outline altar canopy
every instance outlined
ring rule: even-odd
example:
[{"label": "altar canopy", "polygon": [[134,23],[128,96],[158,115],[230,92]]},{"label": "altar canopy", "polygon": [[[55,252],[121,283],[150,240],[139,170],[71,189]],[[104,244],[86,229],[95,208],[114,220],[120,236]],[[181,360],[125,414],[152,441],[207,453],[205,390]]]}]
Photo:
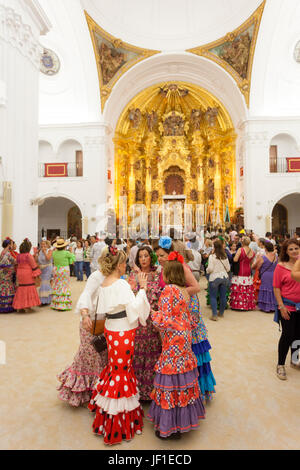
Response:
[{"label": "altar canopy", "polygon": [[194,212],[199,204],[203,209],[203,214],[209,210],[210,214],[214,214],[215,222],[224,223],[226,206],[231,215],[236,207],[236,168],[235,148],[236,136],[230,116],[222,104],[211,94],[198,86],[180,82],[172,82],[153,86],[143,91],[130,102],[120,117],[115,134],[115,207],[118,212],[119,196],[127,196],[128,207],[136,203],[143,203],[149,211],[152,203],[161,205],[166,196],[186,195],[185,203],[192,205]]}]

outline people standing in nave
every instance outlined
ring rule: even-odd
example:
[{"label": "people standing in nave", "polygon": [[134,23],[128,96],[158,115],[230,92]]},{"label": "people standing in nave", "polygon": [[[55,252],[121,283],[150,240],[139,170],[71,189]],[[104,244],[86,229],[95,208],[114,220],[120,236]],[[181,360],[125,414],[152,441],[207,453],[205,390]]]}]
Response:
[{"label": "people standing in nave", "polygon": [[15,292],[16,291],[15,284],[15,278],[16,260],[14,256],[13,257],[10,250],[11,246],[11,239],[5,239],[2,244],[2,251],[0,255],[0,313],[10,313],[14,312],[13,303]]},{"label": "people standing in nave", "polygon": [[[153,325],[150,316],[144,326],[140,325],[136,331],[133,364],[134,370],[138,383],[140,398],[143,401],[151,401],[150,395],[153,387],[154,371],[154,367],[161,353],[161,341],[159,333]],[[136,254],[135,265],[138,269],[136,274],[133,270],[129,277],[128,282],[131,287],[134,294],[137,294],[140,288],[138,280],[138,272],[144,273],[147,278],[147,298],[151,308],[154,312],[158,307],[158,301],[162,290],[159,284],[159,274],[155,265],[157,258],[155,254],[149,246],[140,246]]]},{"label": "people standing in nave", "polygon": [[273,283],[274,293],[277,303],[274,317],[274,321],[281,324],[282,332],[278,346],[278,350],[277,377],[282,380],[286,380],[287,376],[285,366],[286,358],[289,350],[291,347],[291,359],[290,363],[291,367],[299,368],[300,321],[300,283],[293,279],[292,272],[296,265],[299,259],[300,247],[299,241],[295,239],[286,240],[282,245],[279,260],[274,272]]},{"label": "people standing in nave", "polygon": [[75,274],[77,278],[77,281],[83,281],[83,273],[84,255],[84,251],[83,242],[79,239],[76,244],[76,248],[72,251],[75,256]]},{"label": "people standing in nave", "polygon": [[135,297],[128,283],[121,278],[126,269],[126,253],[116,250],[110,246],[107,251],[103,253],[99,262],[101,271],[105,278],[100,289],[97,313],[106,315],[105,327],[104,332],[108,348],[108,364],[100,375],[89,405],[90,411],[96,412],[93,424],[93,430],[95,434],[104,435],[104,443],[109,445],[119,443],[123,440],[131,440],[135,434],[141,434],[143,426],[143,411],[140,405],[137,383],[132,364],[134,349],[135,334],[139,321],[144,327],[150,312],[150,306],[146,297],[147,283],[147,277],[143,272],[138,275],[140,290]]},{"label": "people standing in nave", "polygon": [[53,253],[53,262],[54,266],[53,271],[53,287],[51,303],[51,309],[62,311],[71,310],[72,306],[70,284],[70,271],[69,266],[74,263],[76,259],[75,255],[69,251],[65,250],[69,243],[62,239],[58,239],[56,243],[52,246],[56,249]]},{"label": "people standing in nave", "polygon": [[91,269],[90,265],[91,261],[91,243],[89,239],[87,238],[84,242],[84,257],[83,270],[86,275],[87,280],[90,277],[91,273]]},{"label": "people standing in nave", "polygon": [[50,248],[50,242],[43,240],[41,242],[40,249],[37,256],[37,260],[39,267],[41,270],[41,284],[39,290],[39,296],[41,301],[41,305],[51,305],[51,294],[52,290],[51,283],[53,269],[52,256],[52,251]]},{"label": "people standing in nave", "polygon": [[107,348],[99,354],[94,348],[91,343],[93,339],[91,327],[91,321],[95,321],[95,313],[99,294],[99,290],[105,278],[99,269],[89,276],[84,290],[80,296],[76,306],[75,313],[80,315],[80,324],[79,329],[80,345],[71,365],[66,368],[62,373],[56,376],[61,383],[57,389],[59,392],[58,397],[63,401],[68,403],[72,406],[77,407],[84,405],[90,401],[93,391],[98,381],[99,376],[108,363],[107,354]]},{"label": "people standing in nave", "polygon": [[251,267],[254,269],[258,269],[261,283],[260,284],[258,298],[258,303],[257,305],[259,309],[265,312],[274,312],[276,305],[276,300],[274,295],[273,286],[273,279],[274,271],[276,267],[278,258],[274,246],[271,242],[265,241],[264,245],[265,247],[265,255],[262,255],[257,258],[254,265]]},{"label": "people standing in nave", "polygon": [[[190,312],[198,327],[192,329],[192,349],[198,361],[198,367],[199,375],[198,379],[201,391],[201,397],[203,401],[210,401],[215,393],[215,388],[216,382],[210,366],[211,358],[209,351],[211,346],[208,340],[207,330],[202,317],[198,295],[197,295],[200,290],[199,284],[196,280],[188,266],[184,262],[183,266],[186,284],[186,289],[190,297],[189,308]],[[164,266],[168,259],[169,254],[174,250],[174,246],[170,237],[164,237],[166,236],[160,238],[158,247],[156,251],[161,268],[160,279],[160,284],[161,288],[165,288],[165,283],[163,279],[163,272]]]},{"label": "people standing in nave", "polygon": [[91,244],[92,242],[90,258],[91,256],[91,261],[90,265],[92,273],[98,270],[98,260],[101,255],[103,248],[105,248],[106,244],[104,240],[102,239],[98,240],[96,236],[91,236]]},{"label": "people standing in nave", "polygon": [[216,321],[218,320],[218,308],[217,299],[219,296],[219,317],[223,317],[227,302],[226,295],[229,284],[229,278],[230,264],[227,256],[225,252],[223,244],[221,240],[216,240],[214,243],[214,251],[209,257],[207,271],[209,275],[209,286],[210,302],[212,309],[212,315],[211,320]]},{"label": "people standing in nave", "polygon": [[151,314],[154,325],[159,329],[162,339],[162,352],[155,367],[156,372],[153,391],[151,395],[152,401],[147,417],[153,422],[157,437],[165,439],[174,437],[179,438],[183,432],[187,432],[198,427],[200,419],[204,419],[205,412],[201,398],[198,376],[197,360],[192,350],[192,329],[196,328],[197,324],[193,318],[188,307],[190,299],[185,287],[186,281],[183,266],[184,258],[177,252],[171,252],[164,266],[163,278],[165,285],[159,301],[158,311],[152,311]]},{"label": "people standing in nave", "polygon": [[250,241],[249,237],[242,237],[242,247],[239,248],[234,258],[234,262],[239,262],[239,268],[238,275],[233,275],[231,286],[230,305],[231,309],[248,311],[249,310],[255,310],[256,305],[255,300],[255,295],[253,283],[253,279],[251,273],[251,264],[255,255],[253,251],[249,248]]},{"label": "people standing in nave", "polygon": [[41,303],[35,284],[41,273],[34,258],[30,253],[32,245],[27,237],[21,244],[19,249],[20,253],[17,257],[17,272],[16,274],[18,285],[13,302],[13,308],[19,312],[32,311],[32,307],[39,306]]}]

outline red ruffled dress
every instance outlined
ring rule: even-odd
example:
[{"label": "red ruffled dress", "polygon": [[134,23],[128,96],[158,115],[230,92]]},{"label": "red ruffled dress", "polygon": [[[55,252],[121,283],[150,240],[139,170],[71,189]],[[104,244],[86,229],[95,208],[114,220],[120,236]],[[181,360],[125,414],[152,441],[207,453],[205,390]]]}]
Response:
[{"label": "red ruffled dress", "polygon": [[150,307],[144,289],[140,290],[135,297],[128,283],[121,279],[109,286],[100,288],[97,313],[113,315],[123,312],[124,318],[107,319],[105,323],[105,335],[108,347],[108,364],[100,375],[88,407],[91,411],[95,411],[96,415],[93,424],[93,432],[104,437],[104,443],[110,445],[119,443],[123,440],[131,440],[135,434],[141,434],[143,425],[143,411],[140,405],[138,385],[133,368],[134,341],[138,322],[145,326],[150,312]]},{"label": "red ruffled dress", "polygon": [[241,248],[241,252],[239,260],[239,272],[238,276],[233,276],[232,278],[230,298],[230,305],[231,309],[241,310],[246,311],[255,310],[256,308],[255,289],[253,283],[253,278],[251,274],[251,269],[250,265],[255,255],[254,254],[250,260],[245,252],[244,248]]},{"label": "red ruffled dress", "polygon": [[41,272],[36,263],[33,257],[30,253],[25,253],[17,255],[17,281],[18,285],[14,299],[13,304],[13,308],[16,310],[29,308],[40,305],[41,303],[37,290],[35,286],[35,278],[41,275]]}]

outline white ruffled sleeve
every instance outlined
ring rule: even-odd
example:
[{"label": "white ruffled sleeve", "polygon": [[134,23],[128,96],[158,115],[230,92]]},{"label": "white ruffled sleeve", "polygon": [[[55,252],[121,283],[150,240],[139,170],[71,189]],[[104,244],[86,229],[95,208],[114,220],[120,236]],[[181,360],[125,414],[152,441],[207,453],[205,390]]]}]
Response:
[{"label": "white ruffled sleeve", "polygon": [[134,298],[132,302],[126,306],[127,317],[130,324],[134,323],[135,321],[139,320],[142,326],[146,326],[146,321],[150,313],[150,306],[144,289],[141,289],[137,294]]},{"label": "white ruffled sleeve", "polygon": [[88,309],[90,314],[95,312],[96,308],[96,303],[100,287],[102,284],[105,278],[98,269],[97,271],[91,274],[87,281],[85,288],[78,300],[75,310],[75,314],[80,314],[81,309]]}]

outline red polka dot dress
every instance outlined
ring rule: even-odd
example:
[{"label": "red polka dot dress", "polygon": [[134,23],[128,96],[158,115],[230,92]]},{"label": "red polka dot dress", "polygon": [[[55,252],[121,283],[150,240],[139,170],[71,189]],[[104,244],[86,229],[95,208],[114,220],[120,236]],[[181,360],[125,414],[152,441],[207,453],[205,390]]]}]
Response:
[{"label": "red polka dot dress", "polygon": [[104,437],[104,443],[110,445],[119,443],[123,440],[131,440],[135,434],[141,434],[143,426],[143,411],[140,405],[138,387],[132,364],[133,359],[135,335],[139,320],[144,325],[150,312],[150,307],[144,290],[140,290],[136,297],[134,295],[126,281],[120,280],[110,286],[101,289],[98,309],[98,313],[107,313],[111,315],[121,312],[126,312],[126,317],[119,319],[111,319],[105,321],[105,335],[108,347],[108,364],[100,375],[88,408],[96,413],[93,425],[93,432]]}]

